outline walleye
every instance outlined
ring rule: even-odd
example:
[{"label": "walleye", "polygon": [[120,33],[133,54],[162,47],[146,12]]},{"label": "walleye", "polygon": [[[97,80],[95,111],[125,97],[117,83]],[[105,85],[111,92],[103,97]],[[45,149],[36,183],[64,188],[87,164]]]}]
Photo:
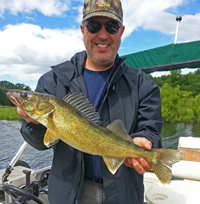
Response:
[{"label": "walleye", "polygon": [[6,93],[9,98],[15,105],[24,110],[25,113],[31,118],[44,125],[47,129],[44,138],[44,144],[49,147],[57,143],[59,139],[71,146],[83,152],[95,155],[99,155],[103,157],[103,159],[109,170],[113,175],[117,170],[127,157],[141,158],[145,158],[159,179],[164,184],[169,184],[172,176],[171,168],[173,164],[184,158],[185,152],[171,149],[153,149],[149,151],[146,150],[141,147],[134,144],[132,139],[128,134],[121,120],[117,120],[113,122],[105,128],[98,125],[99,120],[99,116],[95,109],[84,95],[79,93],[68,94],[63,100],[59,99],[54,96],[46,94],[19,90],[10,90]]}]

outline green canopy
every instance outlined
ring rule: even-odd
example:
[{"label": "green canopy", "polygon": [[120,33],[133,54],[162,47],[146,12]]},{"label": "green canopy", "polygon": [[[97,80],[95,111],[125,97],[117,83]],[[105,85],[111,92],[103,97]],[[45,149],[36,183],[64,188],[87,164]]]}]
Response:
[{"label": "green canopy", "polygon": [[164,46],[144,51],[122,56],[120,57],[126,57],[125,61],[127,65],[136,68],[141,69],[148,73],[156,71],[167,71],[176,69],[189,68],[200,68],[200,41],[196,41],[192,42],[176,44],[171,44]]}]

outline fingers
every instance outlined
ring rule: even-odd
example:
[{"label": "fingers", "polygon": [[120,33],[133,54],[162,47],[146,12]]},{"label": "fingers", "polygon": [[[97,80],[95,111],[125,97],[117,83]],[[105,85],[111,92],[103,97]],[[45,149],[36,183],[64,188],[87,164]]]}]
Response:
[{"label": "fingers", "polygon": [[142,175],[145,173],[145,170],[140,163],[140,162],[139,158],[138,160],[136,159],[131,159],[132,163],[133,166],[138,173]]},{"label": "fingers", "polygon": [[139,161],[137,159],[133,158],[126,158],[125,162],[124,163],[127,167],[134,168],[139,174],[143,175],[145,173],[145,169],[141,166]]},{"label": "fingers", "polygon": [[29,117],[28,116],[23,110],[18,107],[17,106],[17,111],[20,117],[21,116],[23,118]]},{"label": "fingers", "polygon": [[20,116],[28,123],[33,122],[31,123],[40,124],[38,122],[30,118],[23,110],[18,107],[17,106],[17,111],[19,115]]},{"label": "fingers", "polygon": [[[124,163],[127,167],[134,168],[139,174],[143,175],[146,171],[150,171],[151,169],[151,168],[147,161],[143,158],[138,159],[132,158],[126,158],[124,162]],[[152,146],[152,143],[145,138],[136,137],[136,138],[133,139],[133,140],[135,144],[144,148],[148,150],[151,150]]]},{"label": "fingers", "polygon": [[140,161],[140,165],[142,166],[145,171],[150,171],[151,169],[151,168],[147,161],[143,158],[142,158],[138,161]]},{"label": "fingers", "polygon": [[143,175],[146,171],[150,171],[151,169],[151,168],[146,160],[142,158],[140,159],[130,158],[126,158],[126,161],[125,159],[124,163],[127,167],[134,168],[139,174]]},{"label": "fingers", "polygon": [[135,137],[133,140],[135,144],[144,148],[148,150],[150,150],[152,147],[152,143],[148,140],[145,138]]}]

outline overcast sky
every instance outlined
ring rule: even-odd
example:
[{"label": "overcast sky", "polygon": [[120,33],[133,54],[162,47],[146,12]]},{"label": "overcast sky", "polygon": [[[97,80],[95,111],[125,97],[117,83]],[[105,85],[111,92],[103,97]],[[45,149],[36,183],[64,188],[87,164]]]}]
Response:
[{"label": "overcast sky", "polygon": [[[25,0],[0,0],[0,81],[5,80],[15,83],[24,83],[34,89],[40,76],[50,70],[50,66],[58,64],[69,59],[77,52],[84,50],[84,46],[80,26],[82,18],[82,10],[83,0],[33,0],[29,1]],[[178,37],[178,42],[186,42],[200,40],[200,0],[122,0],[122,4],[124,12],[124,18],[125,32],[122,39],[122,43],[119,52],[120,56],[169,44],[174,42],[174,38],[177,24],[176,20],[176,16],[181,15],[183,19],[180,23]]]}]

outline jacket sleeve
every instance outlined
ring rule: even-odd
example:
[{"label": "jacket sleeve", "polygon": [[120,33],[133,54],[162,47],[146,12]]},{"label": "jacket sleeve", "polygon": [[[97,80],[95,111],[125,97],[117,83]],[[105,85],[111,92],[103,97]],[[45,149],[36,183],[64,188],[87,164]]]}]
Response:
[{"label": "jacket sleeve", "polygon": [[[27,123],[24,119],[22,122],[22,126],[20,131],[25,141],[31,145],[33,147],[39,150],[44,150],[49,149],[44,145],[43,141],[44,135],[46,131],[46,127],[40,124],[37,125],[33,123]],[[55,85],[54,83],[55,83],[53,75],[53,72],[51,71],[42,76],[39,80],[35,91],[38,92],[51,94],[53,95],[55,91],[54,89]]]},{"label": "jacket sleeve", "polygon": [[37,125],[33,123],[27,123],[24,119],[22,122],[22,126],[20,131],[25,141],[33,147],[39,150],[43,150],[48,149],[44,144],[43,141],[44,135],[46,131],[46,129],[43,125],[39,124]]},{"label": "jacket sleeve", "polygon": [[162,144],[160,135],[162,128],[163,124],[163,120],[161,114],[161,105],[160,92],[158,87],[144,72],[139,79],[139,83],[138,102],[138,111],[137,120],[134,132],[130,135],[133,137],[143,137],[147,139],[151,142],[152,142],[152,147],[155,148],[161,148]]}]

